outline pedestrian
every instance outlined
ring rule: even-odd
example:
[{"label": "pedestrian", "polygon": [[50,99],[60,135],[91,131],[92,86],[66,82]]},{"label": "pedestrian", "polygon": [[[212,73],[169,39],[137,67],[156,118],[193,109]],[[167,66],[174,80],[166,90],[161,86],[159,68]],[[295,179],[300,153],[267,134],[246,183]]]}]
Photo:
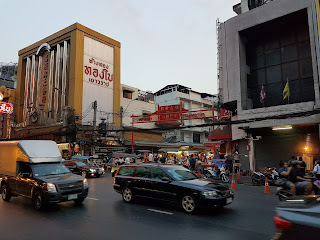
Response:
[{"label": "pedestrian", "polygon": [[125,164],[130,164],[130,157],[126,157],[125,160]]},{"label": "pedestrian", "polygon": [[189,166],[190,170],[194,171],[195,170],[196,160],[193,156],[193,154],[191,154],[191,156],[189,160]]},{"label": "pedestrian", "polygon": [[153,162],[154,158],[154,156],[151,152],[149,155],[149,162]]},{"label": "pedestrian", "polygon": [[160,159],[160,162],[163,164],[165,164],[166,160],[166,157],[164,153],[163,155]]},{"label": "pedestrian", "polygon": [[316,160],[315,163],[315,164],[312,174],[313,172],[316,176],[316,179],[319,180],[320,180],[320,160]]}]

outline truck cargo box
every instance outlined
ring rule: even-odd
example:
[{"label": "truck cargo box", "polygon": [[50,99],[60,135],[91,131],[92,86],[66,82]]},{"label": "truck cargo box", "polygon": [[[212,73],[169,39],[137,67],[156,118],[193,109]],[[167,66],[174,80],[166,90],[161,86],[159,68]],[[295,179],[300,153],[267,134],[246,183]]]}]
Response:
[{"label": "truck cargo box", "polygon": [[16,176],[16,162],[21,161],[33,163],[42,163],[61,162],[62,158],[59,149],[54,141],[44,140],[23,140],[19,141],[6,141],[0,142],[0,175],[5,175]]}]

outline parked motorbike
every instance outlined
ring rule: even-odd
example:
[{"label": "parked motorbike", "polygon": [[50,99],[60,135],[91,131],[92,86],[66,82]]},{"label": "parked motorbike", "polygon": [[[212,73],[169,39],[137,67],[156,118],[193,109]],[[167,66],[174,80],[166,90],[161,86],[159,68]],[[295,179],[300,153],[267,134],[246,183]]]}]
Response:
[{"label": "parked motorbike", "polygon": [[222,167],[216,171],[214,168],[210,167],[203,169],[203,173],[205,177],[217,180],[221,180],[222,182],[227,183],[230,181],[227,175],[224,167]]},{"label": "parked motorbike", "polygon": [[268,181],[269,185],[275,185],[276,181],[278,180],[279,176],[278,171],[277,173],[276,168],[270,168],[266,167],[264,173],[263,173],[256,171],[252,171],[252,173],[251,177],[253,185],[264,185],[265,183],[265,178],[268,178]]}]

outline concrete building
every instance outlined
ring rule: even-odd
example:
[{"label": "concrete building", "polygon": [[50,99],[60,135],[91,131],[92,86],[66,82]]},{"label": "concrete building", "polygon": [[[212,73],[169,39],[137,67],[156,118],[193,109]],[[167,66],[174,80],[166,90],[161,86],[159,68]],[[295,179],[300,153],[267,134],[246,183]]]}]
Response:
[{"label": "concrete building", "polygon": [[[214,105],[218,100],[217,96],[211,94],[205,93],[200,93],[193,90],[187,87],[177,84],[172,85],[168,85],[155,93],[156,97],[156,105],[161,107],[162,106],[178,105],[181,104],[183,109],[187,110],[192,111],[203,109],[212,109]],[[181,130],[174,130],[168,131],[163,134],[163,141],[165,142],[172,143],[177,145],[198,148],[204,148],[204,143],[208,141],[209,132],[212,131],[212,127],[197,127],[195,128],[188,128]],[[206,123],[212,123],[212,119],[199,119],[187,120],[183,121],[183,126],[199,125]]]},{"label": "concrete building", "polygon": [[[122,117],[121,124],[122,128],[128,130],[122,133],[122,137],[124,144],[128,148],[132,147],[132,120],[131,116],[133,115],[136,116],[149,115],[155,112],[154,94],[148,91],[143,91],[137,88],[133,87],[123,84],[121,84],[121,99]],[[162,141],[162,135],[161,131],[157,130],[155,123],[145,123],[141,124],[135,124],[134,127],[136,129],[150,129],[147,131],[135,131],[133,140],[134,150],[149,150],[152,152],[157,151],[161,147]]]},{"label": "concrete building", "polygon": [[[320,105],[319,82],[320,59],[319,48],[319,24],[320,20],[318,0],[301,0],[297,1],[287,0],[261,1],[243,0],[233,8],[238,15],[218,25],[219,93],[222,107],[233,112],[232,121],[240,120],[245,122],[232,125],[232,138],[235,144],[232,150],[240,153],[242,167],[246,169],[258,169],[268,166],[278,166],[279,160],[286,161],[292,156],[303,156],[309,170],[312,166],[314,160],[319,154],[319,124],[320,120],[319,109]],[[290,96],[284,99],[283,92],[287,82],[290,90]],[[260,100],[260,92],[263,87],[267,98]]]}]

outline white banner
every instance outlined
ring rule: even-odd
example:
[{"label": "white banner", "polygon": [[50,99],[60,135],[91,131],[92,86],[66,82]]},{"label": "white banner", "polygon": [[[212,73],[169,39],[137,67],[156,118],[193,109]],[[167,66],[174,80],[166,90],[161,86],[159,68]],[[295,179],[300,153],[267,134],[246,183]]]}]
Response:
[{"label": "white banner", "polygon": [[83,81],[83,94],[82,117],[82,123],[91,125],[93,121],[93,110],[91,108],[93,101],[97,101],[98,114],[97,121],[99,122],[101,118],[106,118],[109,123],[113,122],[114,82],[114,48],[85,36],[84,43],[84,58]]}]

